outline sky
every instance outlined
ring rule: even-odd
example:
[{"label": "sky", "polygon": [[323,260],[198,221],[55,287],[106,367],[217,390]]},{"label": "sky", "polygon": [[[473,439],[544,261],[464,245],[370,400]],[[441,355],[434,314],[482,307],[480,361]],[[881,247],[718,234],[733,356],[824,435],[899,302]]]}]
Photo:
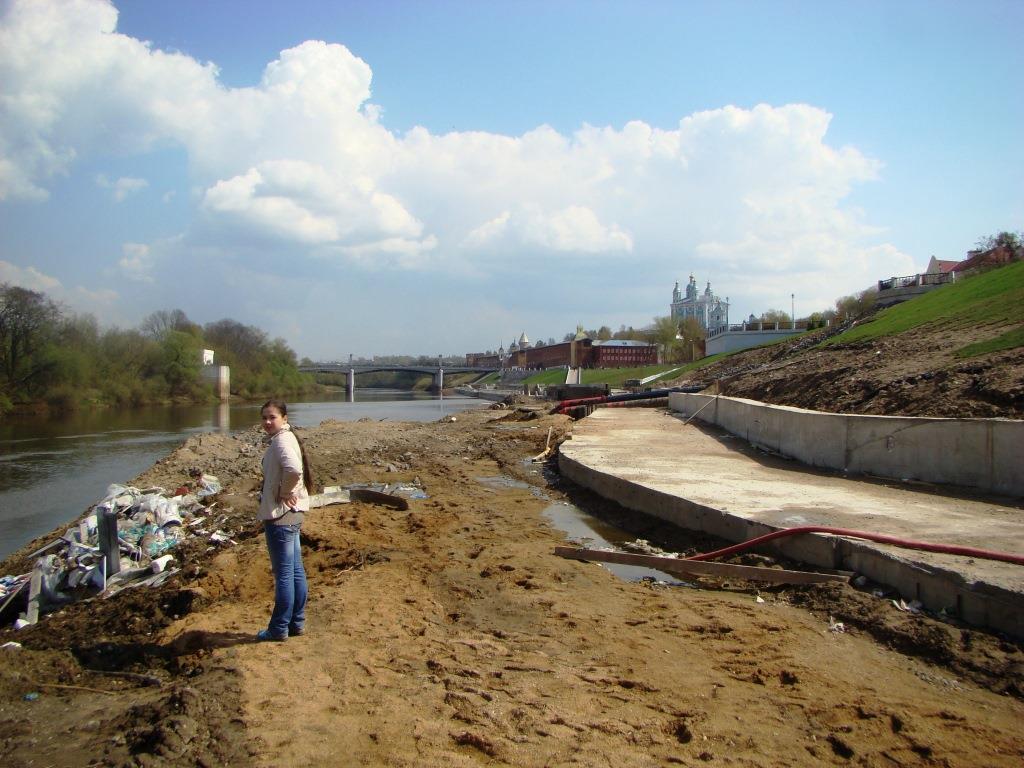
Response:
[{"label": "sky", "polygon": [[376,0],[279,3],[275,0],[0,0],[0,281],[44,292],[72,312],[93,314],[103,327],[131,328],[156,309],[180,309],[200,325],[228,317],[285,339],[299,356],[325,361],[377,354],[455,354],[496,349],[525,333],[532,340],[562,337],[577,327],[643,326],[668,313],[673,286],[693,278],[730,302],[731,322],[775,308],[803,317],[883,278],[921,272],[931,256],[958,260],[984,236],[1024,228],[1024,47],[1024,1],[856,1],[589,2]]}]

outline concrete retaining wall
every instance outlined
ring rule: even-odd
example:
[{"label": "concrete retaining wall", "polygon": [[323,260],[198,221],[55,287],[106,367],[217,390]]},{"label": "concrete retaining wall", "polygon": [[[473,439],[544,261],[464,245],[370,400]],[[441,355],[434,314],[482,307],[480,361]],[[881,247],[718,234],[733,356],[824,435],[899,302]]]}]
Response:
[{"label": "concrete retaining wall", "polygon": [[777,329],[779,330],[738,331],[734,332],[728,331],[708,338],[705,343],[705,353],[709,356],[721,353],[748,349],[802,333],[805,329]]},{"label": "concrete retaining wall", "polygon": [[[855,571],[876,582],[892,586],[907,600],[917,599],[932,612],[946,611],[975,626],[987,627],[1024,639],[1024,600],[1020,593],[985,582],[968,582],[956,571],[935,566],[926,566],[867,542],[819,534],[809,534],[766,543],[762,548],[794,560],[823,568]],[[559,455],[559,470],[563,476],[627,508],[648,514],[689,530],[704,531],[727,541],[740,542],[777,530],[777,526],[769,525],[690,501],[682,497],[621,478],[586,465],[563,454]]]},{"label": "concrete retaining wall", "polygon": [[1024,496],[1024,421],[1005,419],[959,419],[835,414],[767,404],[745,399],[673,392],[669,399],[670,409],[689,416],[701,409],[697,419],[723,428],[757,446],[794,458],[808,465],[894,478],[958,485],[1016,497]]}]

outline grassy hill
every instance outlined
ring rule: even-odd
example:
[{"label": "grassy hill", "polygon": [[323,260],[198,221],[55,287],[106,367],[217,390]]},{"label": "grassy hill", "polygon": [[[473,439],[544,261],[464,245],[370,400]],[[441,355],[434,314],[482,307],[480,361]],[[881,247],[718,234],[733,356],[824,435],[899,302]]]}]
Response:
[{"label": "grassy hill", "polygon": [[826,338],[824,332],[816,331],[760,348],[732,354],[712,363],[688,378],[720,383],[722,394],[833,412],[917,415],[922,416],[1024,418],[1024,262],[1017,262],[942,287],[914,299],[880,311],[841,334]]},{"label": "grassy hill", "polygon": [[990,338],[974,342],[956,350],[960,357],[973,356],[1003,349],[1010,349],[1024,344],[1024,262],[1019,262],[946,285],[914,299],[880,311],[870,320],[824,342],[827,346],[850,344],[902,333],[923,326],[946,329],[951,335],[963,330],[993,329]]}]

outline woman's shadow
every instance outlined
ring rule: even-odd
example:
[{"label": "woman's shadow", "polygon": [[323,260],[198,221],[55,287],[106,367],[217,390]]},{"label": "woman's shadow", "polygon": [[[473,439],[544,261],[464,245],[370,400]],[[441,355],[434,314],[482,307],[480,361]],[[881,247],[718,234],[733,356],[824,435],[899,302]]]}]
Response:
[{"label": "woman's shadow", "polygon": [[173,656],[189,655],[198,651],[233,647],[257,642],[255,632],[247,633],[237,632],[194,630],[188,630],[177,637],[168,644]]}]

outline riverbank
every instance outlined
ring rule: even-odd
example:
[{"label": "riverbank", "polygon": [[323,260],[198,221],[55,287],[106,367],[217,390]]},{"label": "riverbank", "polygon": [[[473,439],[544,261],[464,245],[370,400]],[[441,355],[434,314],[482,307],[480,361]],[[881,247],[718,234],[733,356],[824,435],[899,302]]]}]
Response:
[{"label": "riverbank", "polygon": [[[701,590],[621,581],[598,565],[554,558],[552,548],[565,542],[543,511],[570,498],[661,546],[683,551],[714,546],[657,521],[626,513],[523,461],[571,433],[567,418],[516,411],[471,411],[428,424],[329,421],[303,432],[322,485],[417,481],[427,493],[405,512],[357,502],[311,512],[302,534],[311,587],[308,634],[279,645],[251,642],[269,613],[273,590],[264,546],[253,519],[259,475],[258,433],[198,435],[135,480],[174,488],[193,467],[217,475],[226,488],[217,501],[234,544],[185,546],[178,554],[181,573],[158,589],[130,589],[113,598],[69,606],[30,629],[0,635],[24,647],[0,651],[0,754],[5,765],[293,765],[322,763],[326,754],[347,765],[467,766],[490,762],[524,767],[605,761],[621,766],[721,763],[760,765],[885,764],[1017,765],[1024,755],[1021,648],[987,633],[951,629],[922,615],[883,611],[885,603],[844,586],[764,588],[708,583]],[[840,631],[829,618],[839,608],[863,616],[864,625]],[[0,570],[24,567],[26,548]],[[884,620],[889,634],[872,633],[871,622]]]}]

